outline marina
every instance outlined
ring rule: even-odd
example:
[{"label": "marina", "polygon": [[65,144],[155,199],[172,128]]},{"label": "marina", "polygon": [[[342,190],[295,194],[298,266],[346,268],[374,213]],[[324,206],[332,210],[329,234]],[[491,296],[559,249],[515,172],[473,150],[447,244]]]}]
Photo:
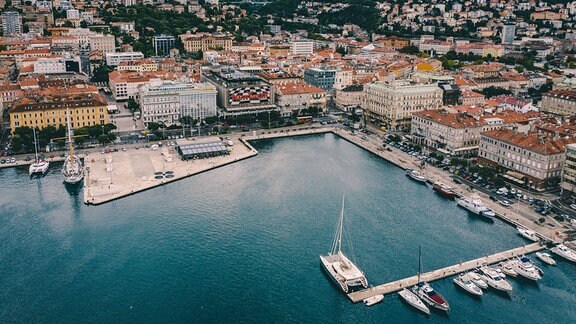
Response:
[{"label": "marina", "polygon": [[[416,249],[423,245],[426,269],[435,269],[483,255],[488,251],[505,251],[525,243],[514,228],[503,222],[485,222],[438,195],[428,187],[409,181],[401,170],[331,134],[256,141],[250,144],[259,152],[257,156],[212,172],[207,172],[95,207],[83,204],[82,189],[73,190],[63,185],[59,165],[51,166],[45,177],[30,179],[25,168],[1,169],[0,174],[7,203],[0,212],[0,235],[4,249],[0,253],[6,265],[0,273],[4,279],[0,285],[2,319],[11,322],[35,322],[39,313],[48,322],[99,322],[218,321],[281,322],[286,319],[299,322],[380,322],[387,321],[420,322],[424,317],[396,299],[388,297],[372,307],[353,304],[319,267],[318,255],[327,252],[334,233],[342,193],[346,192],[346,215],[359,267],[373,285],[406,277],[416,273]],[[572,265],[560,260],[558,267],[544,269],[547,275],[538,283],[540,289],[513,281],[515,298],[470,298],[449,279],[430,282],[451,304],[450,320],[457,322],[513,322],[521,312],[536,321],[546,321],[559,307],[567,311],[565,318],[570,321],[576,318],[571,306],[576,300],[568,282],[575,279]],[[27,193],[27,200],[17,199],[22,191]],[[443,317],[435,317],[431,321],[444,321]],[[300,287],[298,295],[290,287]],[[113,158],[123,153],[115,151]],[[506,308],[507,312],[494,312]]]},{"label": "marina", "polygon": [[[421,280],[431,282],[475,269],[482,265],[491,265],[516,256],[537,252],[547,248],[539,243],[534,243],[528,245],[490,255],[442,268],[427,272],[420,275]],[[367,289],[347,294],[352,302],[356,303],[373,296],[380,294],[387,295],[401,290],[404,288],[413,286],[418,283],[418,275],[387,283],[371,287]]]}]

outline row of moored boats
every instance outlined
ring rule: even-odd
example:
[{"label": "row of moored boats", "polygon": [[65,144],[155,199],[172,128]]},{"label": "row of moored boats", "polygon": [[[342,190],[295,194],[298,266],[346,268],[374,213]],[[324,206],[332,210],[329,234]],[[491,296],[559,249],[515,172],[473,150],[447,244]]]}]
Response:
[{"label": "row of moored boats", "polygon": [[[543,272],[528,256],[520,256],[516,258],[504,261],[496,266],[483,265],[471,271],[462,273],[453,279],[454,284],[474,296],[479,297],[483,295],[483,290],[489,287],[505,293],[512,291],[512,285],[506,280],[506,276],[515,277],[520,276],[533,281],[541,280]],[[320,256],[321,265],[327,274],[342,291],[347,294],[354,291],[368,288],[368,282],[364,273],[342,251],[342,242],[344,226],[344,197],[338,225],[331,250],[328,254]],[[411,306],[424,313],[429,314],[432,307],[441,311],[449,312],[450,308],[449,304],[445,298],[425,281],[420,280],[420,275],[422,271],[421,254],[420,259],[417,284],[413,287],[405,288],[398,292],[400,298]],[[550,249],[550,251],[572,262],[576,262],[576,252],[561,243]],[[518,227],[519,234],[533,241],[538,241],[539,237],[536,233],[526,228]],[[556,265],[555,261],[549,253],[537,252],[535,256],[547,265]],[[365,305],[369,306],[379,303],[384,299],[384,295],[378,294],[364,300]]]},{"label": "row of moored boats", "polygon": [[[495,217],[495,212],[486,206],[477,195],[467,197],[465,196],[460,197],[454,190],[453,188],[446,184],[441,182],[435,182],[432,187],[438,194],[449,199],[456,199],[457,205],[479,216],[491,219]],[[405,172],[407,176],[416,181],[422,183],[426,183],[428,180],[419,170],[409,169]]]}]

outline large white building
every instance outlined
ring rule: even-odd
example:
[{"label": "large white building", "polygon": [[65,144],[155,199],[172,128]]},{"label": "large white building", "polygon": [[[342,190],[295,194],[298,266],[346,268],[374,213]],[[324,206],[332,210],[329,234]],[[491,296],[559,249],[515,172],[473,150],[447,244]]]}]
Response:
[{"label": "large white building", "polygon": [[283,117],[290,117],[293,113],[297,114],[302,110],[314,107],[319,109],[320,113],[326,109],[327,91],[320,88],[304,83],[285,83],[283,84],[279,84],[275,86],[276,104],[279,108]]},{"label": "large white building", "polygon": [[304,55],[313,54],[314,42],[313,40],[305,39],[297,39],[299,40],[294,40],[290,42],[290,53],[298,55]]},{"label": "large white building", "polygon": [[159,123],[163,123],[167,125],[178,124],[180,117],[189,116],[194,120],[202,120],[208,117],[216,116],[217,112],[216,99],[217,92],[215,87],[207,83],[184,83],[169,81],[161,81],[143,85],[139,90],[139,102],[145,126],[152,122]]},{"label": "large white building", "polygon": [[364,97],[363,108],[368,117],[379,121],[391,131],[398,131],[404,129],[410,128],[411,121],[413,113],[427,109],[437,109],[442,106],[443,92],[436,84],[415,84],[405,80],[400,81],[368,83],[364,87]]},{"label": "large white building", "polygon": [[47,58],[38,58],[34,63],[34,73],[39,74],[57,74],[66,72],[66,60],[62,57],[49,57]]},{"label": "large white building", "polygon": [[129,62],[133,62],[140,59],[144,58],[144,54],[141,52],[116,52],[114,53],[106,53],[106,64],[110,66],[117,66],[121,64],[122,63]]}]

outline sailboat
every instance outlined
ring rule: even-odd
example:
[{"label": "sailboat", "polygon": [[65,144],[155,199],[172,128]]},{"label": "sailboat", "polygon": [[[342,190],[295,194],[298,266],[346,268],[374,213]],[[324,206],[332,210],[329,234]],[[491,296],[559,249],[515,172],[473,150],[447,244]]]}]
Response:
[{"label": "sailboat", "polygon": [[420,280],[420,277],[422,270],[421,248],[419,248],[419,269],[417,277],[418,277],[418,284],[415,286],[413,288],[414,293],[428,305],[440,310],[445,311],[449,311],[450,309],[449,305],[445,298],[440,294],[433,289],[428,283]]},{"label": "sailboat", "polygon": [[38,145],[36,135],[36,131],[37,130],[33,129],[34,142],[35,154],[35,158],[34,162],[30,165],[29,170],[29,175],[39,174],[43,174],[42,175],[46,173],[49,167],[49,162],[42,158],[39,158],[38,153]]},{"label": "sailboat", "polygon": [[341,249],[341,245],[343,232],[344,218],[344,202],[345,196],[343,196],[342,203],[342,207],[338,224],[331,250],[327,255],[320,255],[320,260],[324,269],[332,279],[341,289],[344,293],[348,293],[353,290],[368,287],[368,282],[363,272],[350,260],[345,256]]},{"label": "sailboat", "polygon": [[67,128],[69,148],[69,154],[66,158],[63,165],[62,172],[64,179],[65,183],[70,184],[76,184],[83,180],[84,172],[84,168],[81,160],[78,156],[74,154],[71,127],[70,122],[69,109],[67,109]]}]

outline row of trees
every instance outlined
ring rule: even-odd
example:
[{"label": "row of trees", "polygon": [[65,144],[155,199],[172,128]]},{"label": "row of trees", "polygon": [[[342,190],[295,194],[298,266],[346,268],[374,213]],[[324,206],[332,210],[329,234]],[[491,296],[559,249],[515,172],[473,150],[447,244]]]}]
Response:
[{"label": "row of trees", "polygon": [[[111,143],[117,138],[111,131],[117,128],[112,124],[103,125],[87,126],[75,130],[74,141],[76,145],[80,145],[90,141],[96,141],[101,144]],[[38,149],[40,151],[44,151],[45,147],[50,146],[54,149],[62,149],[66,144],[66,127],[61,125],[57,128],[53,126],[48,126],[42,129],[36,129],[36,134]],[[34,152],[34,130],[30,127],[18,127],[14,132],[12,139],[13,150],[17,153],[30,153]]]}]

